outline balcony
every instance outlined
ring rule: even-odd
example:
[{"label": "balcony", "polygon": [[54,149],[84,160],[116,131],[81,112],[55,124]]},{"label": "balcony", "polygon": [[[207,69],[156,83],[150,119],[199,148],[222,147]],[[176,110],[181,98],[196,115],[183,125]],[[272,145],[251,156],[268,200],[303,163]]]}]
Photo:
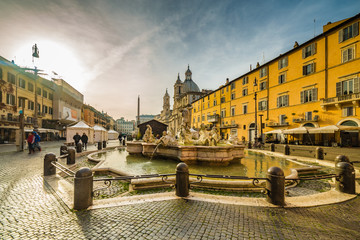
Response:
[{"label": "balcony", "polygon": [[215,115],[210,115],[207,117],[207,121],[211,123],[215,123],[219,122],[219,115],[217,114],[213,114]]},{"label": "balcony", "polygon": [[289,122],[279,122],[281,123],[277,122],[270,122],[266,124],[267,127],[271,127],[273,128],[280,127],[289,126]]},{"label": "balcony", "polygon": [[296,123],[312,122],[318,122],[319,120],[319,115],[316,115],[312,118],[293,118],[293,122]]},{"label": "balcony", "polygon": [[221,129],[234,128],[238,128],[238,124],[225,124],[220,126]]},{"label": "balcony", "polygon": [[360,97],[360,93],[354,93],[352,94],[344,95],[331,98],[323,99],[321,104],[321,108],[326,111],[328,106],[334,106],[338,108],[339,109],[341,109],[341,105],[347,103],[352,103],[355,107],[359,107]]}]

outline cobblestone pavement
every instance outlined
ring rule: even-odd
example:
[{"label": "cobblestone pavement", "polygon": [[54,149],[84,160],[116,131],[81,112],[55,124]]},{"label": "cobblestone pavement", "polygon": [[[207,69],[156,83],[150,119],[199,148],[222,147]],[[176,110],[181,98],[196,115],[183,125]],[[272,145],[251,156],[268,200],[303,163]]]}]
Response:
[{"label": "cobblestone pavement", "polygon": [[[292,209],[249,207],[195,201],[177,200],[131,205],[87,211],[74,212],[67,208],[45,183],[42,178],[42,161],[45,151],[31,155],[24,153],[0,154],[0,239],[360,239],[360,197],[342,204],[308,208],[296,208]],[[58,153],[59,146],[48,146],[46,150]]]}]

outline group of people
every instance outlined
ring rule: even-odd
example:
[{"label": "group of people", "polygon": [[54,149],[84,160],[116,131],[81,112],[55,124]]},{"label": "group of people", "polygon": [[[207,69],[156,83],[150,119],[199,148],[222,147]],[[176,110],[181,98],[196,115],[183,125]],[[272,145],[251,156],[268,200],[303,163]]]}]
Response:
[{"label": "group of people", "polygon": [[34,153],[36,148],[40,151],[41,151],[40,143],[41,139],[39,135],[36,131],[32,131],[34,132],[29,133],[27,140],[29,152],[29,154]]},{"label": "group of people", "polygon": [[82,143],[82,147],[86,150],[87,150],[88,137],[84,132],[82,136],[81,136],[77,133],[76,133],[73,138],[73,139],[75,142],[75,146],[77,146],[77,145],[80,141],[80,139]]}]

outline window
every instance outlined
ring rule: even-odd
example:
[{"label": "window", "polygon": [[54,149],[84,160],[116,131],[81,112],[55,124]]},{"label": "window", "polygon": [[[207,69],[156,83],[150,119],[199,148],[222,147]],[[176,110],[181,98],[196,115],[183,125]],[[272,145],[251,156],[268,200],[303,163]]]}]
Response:
[{"label": "window", "polygon": [[194,107],[194,113],[196,113],[196,109]]},{"label": "window", "polygon": [[11,94],[7,94],[7,96],[6,103],[10,105],[15,105],[16,104],[15,101],[15,96]]},{"label": "window", "polygon": [[359,34],[359,22],[357,22],[347,27],[340,30],[339,33],[339,43],[340,43],[356,36]]},{"label": "window", "polygon": [[352,46],[347,48],[343,50],[342,51],[342,63],[343,63],[353,60],[355,57],[355,48],[356,47]]},{"label": "window", "polygon": [[289,105],[289,95],[281,95],[283,96],[279,96],[277,99],[277,106],[278,108],[283,107],[285,107]]},{"label": "window", "polygon": [[28,103],[28,109],[30,110],[34,110],[34,102],[29,100]]},{"label": "window", "polygon": [[19,96],[18,101],[18,107],[21,108],[26,107],[24,106],[25,102],[25,99],[24,98],[20,98]]},{"label": "window", "polygon": [[360,79],[358,78],[353,78],[355,79],[350,79],[336,83],[336,96],[341,96],[359,92]]},{"label": "window", "polygon": [[278,78],[278,83],[281,84],[286,82],[286,73],[283,73],[279,75]]},{"label": "window", "polygon": [[312,112],[305,112],[305,120],[307,121],[311,121],[312,119]]},{"label": "window", "polygon": [[231,116],[235,116],[235,106],[234,106],[232,107],[231,108]]},{"label": "window", "polygon": [[53,112],[53,108],[49,107],[49,114],[51,114],[52,116]]},{"label": "window", "polygon": [[44,105],[43,104],[42,111],[42,112],[46,114],[47,112],[48,114],[48,107]]},{"label": "window", "polygon": [[210,102],[208,102],[208,108],[210,108]]},{"label": "window", "polygon": [[301,99],[301,103],[305,103],[310,102],[317,101],[317,88],[313,88],[311,89],[302,91],[300,95]]},{"label": "window", "polygon": [[231,85],[231,90],[234,90],[235,88],[235,82],[232,82]]},{"label": "window", "polygon": [[214,94],[214,99],[216,96],[216,91]]},{"label": "window", "polygon": [[43,97],[46,98],[47,98],[48,94],[49,93],[45,90],[43,90]]},{"label": "window", "polygon": [[221,91],[222,94],[224,94],[224,88],[222,88]]},{"label": "window", "polygon": [[225,118],[226,116],[226,110],[224,109],[222,109],[220,113],[221,114],[221,118]]},{"label": "window", "polygon": [[246,88],[242,90],[242,96],[244,96],[248,95],[248,89]]},{"label": "window", "polygon": [[247,76],[243,78],[243,82],[242,83],[243,85],[248,84],[248,76]]},{"label": "window", "polygon": [[214,100],[213,103],[214,106],[218,105],[217,104],[217,100]]},{"label": "window", "polygon": [[198,116],[198,122],[200,122],[200,116]]},{"label": "window", "polygon": [[28,90],[32,92],[34,91],[34,85],[32,83],[28,82]]},{"label": "window", "polygon": [[205,121],[205,115],[202,115],[202,121]]},{"label": "window", "polygon": [[37,104],[37,110],[40,115],[41,109],[41,105],[39,104]]},{"label": "window", "polygon": [[193,123],[195,123],[195,116],[193,119]]},{"label": "window", "polygon": [[285,122],[287,118],[286,115],[279,115],[279,124],[281,125],[285,125],[288,123]]},{"label": "window", "polygon": [[352,107],[344,107],[343,110],[343,117],[352,116],[354,116],[354,108]]},{"label": "window", "polygon": [[307,46],[302,49],[302,58],[304,59],[315,54],[316,54],[316,43],[313,43]]},{"label": "window", "polygon": [[311,74],[315,72],[315,63],[311,63],[309,64],[308,64],[304,66],[303,67],[303,75],[305,76]]},{"label": "window", "polygon": [[267,110],[267,100],[262,100],[258,102],[258,110],[261,111]]},{"label": "window", "polygon": [[26,87],[26,83],[24,79],[20,78],[19,79],[19,87],[25,89]]},{"label": "window", "polygon": [[225,103],[225,97],[222,97],[221,99],[221,103]]},{"label": "window", "polygon": [[266,88],[266,84],[267,86],[266,81],[262,81],[264,82],[260,82],[259,89],[260,87],[260,91],[263,90],[267,89]]},{"label": "window", "polygon": [[8,73],[7,77],[8,75],[8,82],[14,84],[15,84],[15,75],[10,73]]},{"label": "window", "polygon": [[264,67],[260,69],[260,78],[267,76],[267,67]]},{"label": "window", "polygon": [[243,114],[247,114],[247,109],[248,111],[247,107],[247,104],[244,104],[243,107]]},{"label": "window", "polygon": [[235,92],[231,93],[231,100],[234,100],[235,98]]},{"label": "window", "polygon": [[288,57],[285,57],[283,58],[278,61],[278,69],[281,69],[288,66]]},{"label": "window", "polygon": [[39,95],[41,96],[41,88],[37,87],[37,91],[36,89],[37,95]]}]

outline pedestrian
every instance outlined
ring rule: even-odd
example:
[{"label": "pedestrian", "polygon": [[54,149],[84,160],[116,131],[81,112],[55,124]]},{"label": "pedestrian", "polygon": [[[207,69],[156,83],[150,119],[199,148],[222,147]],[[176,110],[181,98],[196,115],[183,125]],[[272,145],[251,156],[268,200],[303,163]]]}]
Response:
[{"label": "pedestrian", "polygon": [[34,139],[34,144],[33,149],[34,147],[34,151],[35,153],[35,149],[38,148],[40,152],[41,150],[41,148],[39,143],[41,140],[40,136],[39,135],[36,131],[33,131]]},{"label": "pedestrian", "polygon": [[120,144],[121,146],[122,144],[122,135],[120,133],[118,137]]},{"label": "pedestrian", "polygon": [[81,139],[81,137],[76,131],[76,135],[74,135],[73,139],[75,142],[75,146],[77,146],[77,145]]},{"label": "pedestrian", "polygon": [[29,154],[31,154],[31,152],[35,153],[34,149],[34,145],[35,137],[32,132],[30,133],[29,134],[29,135],[27,139],[29,151]]},{"label": "pedestrian", "polygon": [[81,135],[81,140],[83,144],[83,147],[86,151],[87,149],[87,147],[88,137],[84,132],[82,136]]}]

